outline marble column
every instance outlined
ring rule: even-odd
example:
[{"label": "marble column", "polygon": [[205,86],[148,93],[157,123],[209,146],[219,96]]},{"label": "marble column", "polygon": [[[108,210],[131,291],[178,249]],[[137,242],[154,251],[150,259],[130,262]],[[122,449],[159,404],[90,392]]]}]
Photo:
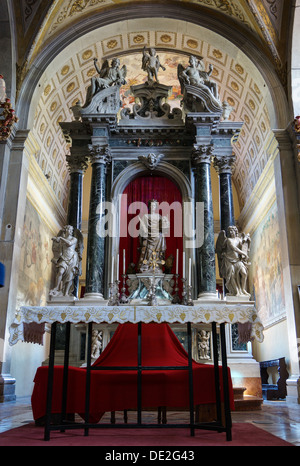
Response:
[{"label": "marble column", "polygon": [[15,399],[15,379],[10,375],[11,367],[11,347],[7,344],[9,332],[9,326],[14,318],[17,302],[17,296],[21,250],[23,238],[22,234],[24,225],[24,218],[26,206],[26,194],[28,178],[29,162],[28,155],[25,150],[25,144],[29,131],[25,130],[20,130],[13,134],[9,140],[0,144],[0,156],[4,155],[7,159],[1,173],[1,182],[3,182],[5,187],[3,194],[3,204],[1,208],[2,221],[0,235],[0,257],[6,268],[5,285],[0,291],[0,398],[0,402],[11,401]]},{"label": "marble column", "polygon": [[[67,213],[67,224],[72,226],[76,229],[81,230],[82,226],[82,203],[83,181],[83,177],[85,172],[88,167],[88,156],[82,153],[82,149],[80,153],[79,153],[71,147],[71,155],[66,157],[67,163],[69,169],[70,175],[70,182],[69,201]],[[78,297],[79,281],[79,275],[74,280],[74,289],[73,293],[75,297]]]},{"label": "marble column", "polygon": [[105,218],[105,211],[104,204],[106,200],[106,168],[111,159],[109,145],[95,145],[89,146],[92,169],[92,176],[90,198],[90,209],[89,214],[88,237],[87,258],[86,281],[86,286],[85,299],[96,300],[98,299],[103,300],[104,286],[105,250],[105,240],[104,227],[103,223]]},{"label": "marble column", "polygon": [[214,222],[212,197],[211,176],[210,172],[213,147],[212,145],[196,145],[192,157],[193,163],[195,170],[195,190],[196,192],[195,201],[199,203],[203,203],[204,215],[203,226],[200,227],[204,229],[203,240],[203,244],[196,249],[196,260],[198,283],[198,298],[208,298],[212,299],[216,298],[216,274],[215,257],[214,234]]},{"label": "marble column", "polygon": [[236,158],[234,154],[230,156],[214,156],[214,166],[219,176],[220,204],[220,228],[228,233],[228,226],[235,225],[234,206],[233,200],[232,181],[232,171]]},{"label": "marble column", "polygon": [[85,154],[73,152],[71,148],[71,155],[66,157],[67,163],[69,169],[70,177],[70,191],[68,208],[67,215],[67,222],[75,228],[81,230],[82,226],[82,200],[83,182],[83,178],[84,174],[88,167],[88,156]]}]

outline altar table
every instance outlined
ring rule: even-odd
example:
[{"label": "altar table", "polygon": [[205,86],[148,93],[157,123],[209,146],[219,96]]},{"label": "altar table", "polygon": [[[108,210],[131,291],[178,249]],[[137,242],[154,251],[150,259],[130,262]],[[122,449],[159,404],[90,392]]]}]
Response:
[{"label": "altar table", "polygon": [[[126,409],[131,407],[137,409],[137,424],[114,425],[117,427],[143,427],[142,418],[142,408],[174,404],[174,408],[188,402],[190,411],[190,425],[191,435],[195,435],[195,429],[205,429],[226,432],[226,439],[231,441],[231,409],[233,409],[233,399],[230,372],[227,366],[225,331],[225,323],[238,323],[246,326],[250,339],[263,340],[263,328],[253,303],[228,303],[220,301],[184,306],[91,306],[80,305],[36,307],[23,307],[17,313],[14,321],[10,328],[10,344],[15,344],[19,339],[24,340],[24,332],[28,332],[27,326],[34,325],[30,340],[34,343],[34,331],[47,323],[52,324],[49,364],[49,368],[39,368],[37,374],[37,380],[43,381],[43,391],[48,393],[46,405],[40,412],[46,413],[45,440],[49,440],[51,430],[60,430],[83,428],[87,436],[91,427],[114,427],[111,425],[97,423],[103,414],[101,410],[110,411]],[[211,323],[214,361],[214,365],[199,364],[192,360],[192,323]],[[87,367],[83,369],[69,367],[69,344],[71,323],[88,323],[88,344]],[[94,323],[116,323],[125,324],[118,327],[116,335],[93,366],[91,364],[91,349],[92,329]],[[168,360],[166,351],[161,351],[161,359],[156,351],[155,365],[153,365],[142,336],[147,339],[148,329],[155,324],[157,329],[164,331],[169,341],[168,348],[172,347],[173,354]],[[94,403],[101,395],[101,390],[97,396],[94,389],[109,380],[112,386],[121,388],[123,383],[131,401],[108,404]],[[66,323],[66,342],[64,367],[54,367],[55,337],[57,323]],[[217,403],[217,421],[206,423],[196,423],[194,417],[194,405],[209,402],[208,394],[213,398],[209,401]],[[130,350],[130,356],[119,351],[119,357],[111,359],[113,340],[119,344],[127,326],[127,330],[136,332],[136,346]],[[74,386],[80,387],[85,396],[80,396],[80,407],[75,399],[76,410],[84,419],[83,423],[69,423],[65,419],[74,402]],[[188,352],[186,352],[166,323],[187,324],[188,342]],[[54,402],[60,406],[61,422],[59,426],[50,425]],[[222,367],[218,365],[217,326],[219,324]],[[181,390],[177,398],[169,392],[172,385]],[[221,410],[222,402],[225,410],[225,425],[223,425]],[[152,389],[155,385],[161,396],[157,397]],[[147,406],[152,396],[153,406]],[[176,424],[167,426],[177,427],[182,425]],[[179,398],[182,403],[175,404]],[[146,427],[155,427],[147,423]],[[106,397],[109,392],[106,386]],[[57,382],[54,386],[54,376]]]}]

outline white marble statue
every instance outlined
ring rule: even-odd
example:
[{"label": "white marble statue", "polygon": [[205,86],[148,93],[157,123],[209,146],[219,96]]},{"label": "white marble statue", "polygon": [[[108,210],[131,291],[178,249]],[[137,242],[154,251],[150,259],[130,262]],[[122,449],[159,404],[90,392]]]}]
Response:
[{"label": "white marble statue", "polygon": [[216,83],[210,79],[210,77],[213,71],[213,67],[210,63],[208,72],[206,72],[202,60],[198,60],[195,56],[191,55],[189,59],[189,65],[185,68],[180,64],[178,67],[178,78],[181,84],[182,88],[186,84],[202,88],[205,88],[211,92],[216,99],[219,99],[218,92],[218,88]]},{"label": "white marble statue", "polygon": [[140,234],[141,252],[138,265],[138,271],[143,272],[154,270],[162,270],[162,265],[164,264],[166,247],[165,235],[167,234],[170,226],[169,221],[166,217],[162,217],[156,210],[159,202],[153,199],[148,202],[149,214],[145,214],[140,220]]},{"label": "white marble statue", "polygon": [[246,291],[246,284],[248,275],[249,259],[249,253],[251,240],[249,235],[243,233],[240,235],[236,226],[230,226],[228,229],[228,238],[226,235],[225,231],[221,231],[218,237],[216,245],[216,249],[219,265],[220,276],[225,279],[226,287],[229,293],[227,296],[245,297],[250,298],[250,294]]},{"label": "white marble statue", "polygon": [[94,57],[94,63],[98,76],[92,79],[92,84],[94,84],[93,94],[103,89],[105,89],[113,85],[123,85],[127,83],[125,79],[127,74],[127,69],[124,64],[120,69],[120,61],[118,58],[114,58],[111,62],[111,67],[109,64],[108,59],[104,61],[100,70],[98,63],[98,59]]},{"label": "white marble statue", "polygon": [[206,360],[210,359],[209,352],[210,333],[204,330],[200,330],[198,333],[198,342],[199,358],[202,359],[206,359]]},{"label": "white marble statue", "polygon": [[80,231],[67,224],[58,234],[57,237],[52,238],[53,244],[52,249],[54,256],[52,260],[55,266],[56,272],[56,280],[55,287],[50,292],[50,297],[71,296],[73,286],[73,279],[81,274],[81,266],[83,246],[83,237]]}]

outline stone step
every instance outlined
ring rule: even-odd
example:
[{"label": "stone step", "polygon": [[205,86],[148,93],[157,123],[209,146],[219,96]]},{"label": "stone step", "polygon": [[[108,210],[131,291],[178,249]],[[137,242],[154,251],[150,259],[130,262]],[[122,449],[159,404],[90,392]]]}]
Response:
[{"label": "stone step", "polygon": [[234,399],[235,411],[249,411],[260,410],[263,402],[263,398],[249,395],[243,395],[247,388],[243,387],[234,387],[233,389],[234,395]]},{"label": "stone step", "polygon": [[263,398],[253,396],[249,395],[244,395],[243,399],[235,399],[234,402],[235,407],[235,411],[250,411],[261,410],[263,402]]}]

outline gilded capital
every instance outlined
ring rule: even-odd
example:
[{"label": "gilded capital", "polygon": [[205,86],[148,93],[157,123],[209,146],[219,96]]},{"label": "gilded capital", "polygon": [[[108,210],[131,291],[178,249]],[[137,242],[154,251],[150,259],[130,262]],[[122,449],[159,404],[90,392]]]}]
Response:
[{"label": "gilded capital", "polygon": [[201,163],[206,163],[210,164],[212,160],[213,154],[213,150],[214,146],[212,144],[210,145],[200,145],[194,146],[194,150],[192,153],[192,160],[194,165],[197,165]]},{"label": "gilded capital", "polygon": [[214,167],[218,174],[223,174],[227,173],[232,174],[235,167],[236,159],[236,158],[235,154],[233,154],[229,156],[214,156]]}]

